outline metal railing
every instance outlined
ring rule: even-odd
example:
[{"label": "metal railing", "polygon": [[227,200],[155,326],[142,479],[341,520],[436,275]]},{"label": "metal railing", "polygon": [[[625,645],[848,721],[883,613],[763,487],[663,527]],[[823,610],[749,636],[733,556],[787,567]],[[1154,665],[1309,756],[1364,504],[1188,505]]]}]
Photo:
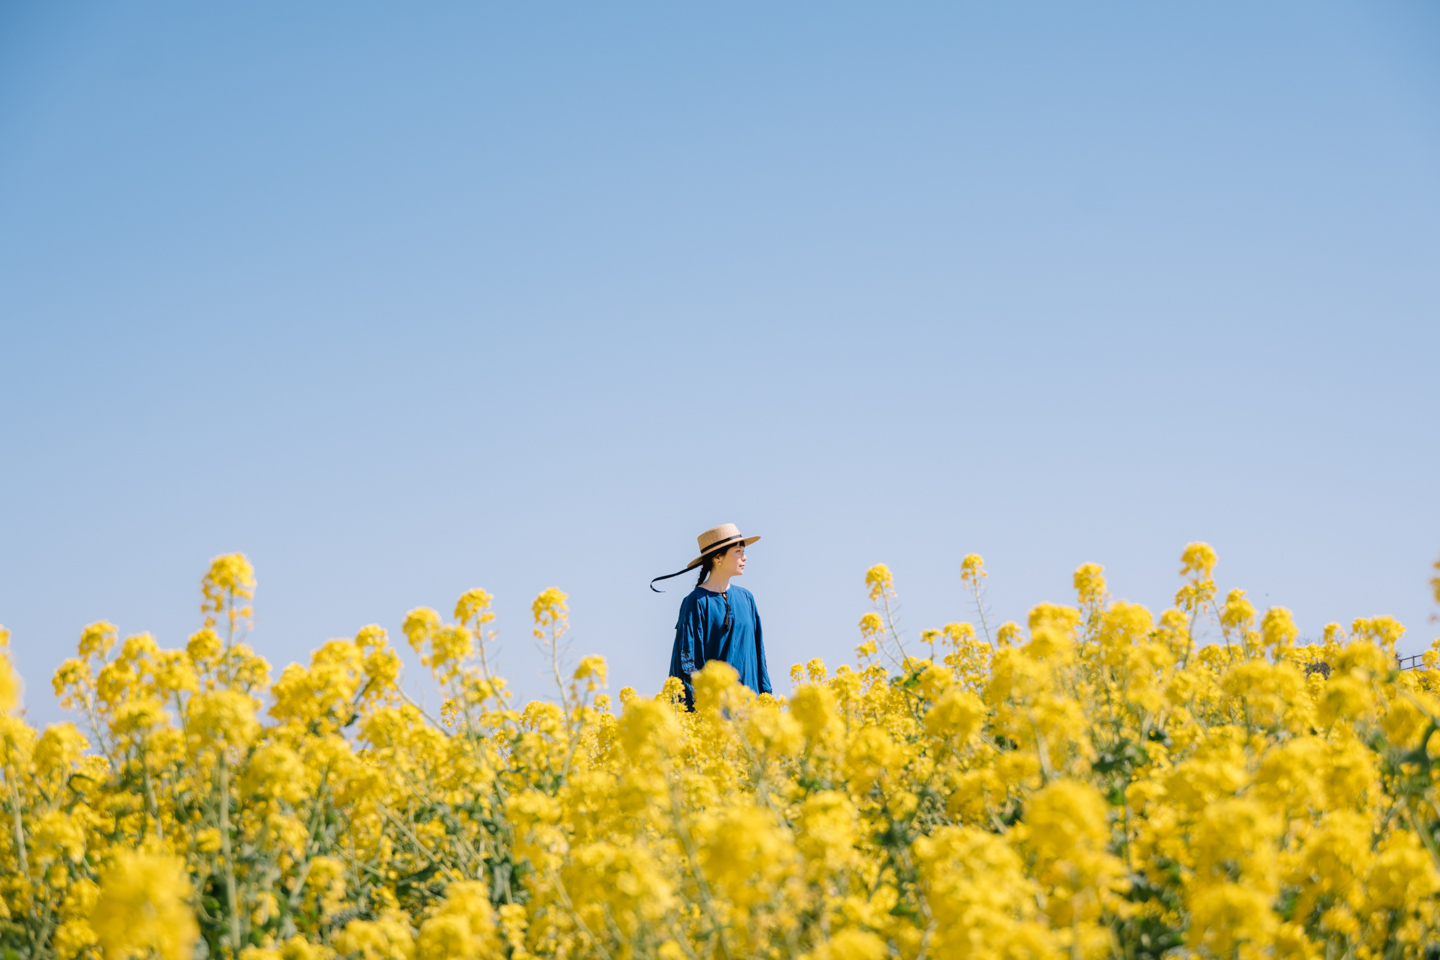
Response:
[{"label": "metal railing", "polygon": [[[1397,665],[1400,670],[1424,670],[1429,669],[1424,660],[1424,653],[1410,656],[1397,656]],[[1305,674],[1321,673],[1328,679],[1331,674],[1331,667],[1326,661],[1315,661],[1305,666]]]}]

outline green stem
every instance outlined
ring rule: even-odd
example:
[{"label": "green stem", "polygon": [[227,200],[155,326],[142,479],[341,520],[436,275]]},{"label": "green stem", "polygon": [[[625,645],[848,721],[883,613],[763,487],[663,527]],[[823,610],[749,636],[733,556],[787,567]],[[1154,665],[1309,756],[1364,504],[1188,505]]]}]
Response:
[{"label": "green stem", "polygon": [[219,782],[220,796],[219,827],[221,838],[221,852],[225,867],[225,881],[231,948],[237,956],[240,949],[241,931],[235,873],[230,832],[229,787],[229,774],[227,760],[223,750],[219,754]]},{"label": "green stem", "polygon": [[11,795],[11,808],[13,828],[19,867],[19,873],[28,879],[29,871],[20,800],[17,783],[13,776],[7,776],[9,791]]}]

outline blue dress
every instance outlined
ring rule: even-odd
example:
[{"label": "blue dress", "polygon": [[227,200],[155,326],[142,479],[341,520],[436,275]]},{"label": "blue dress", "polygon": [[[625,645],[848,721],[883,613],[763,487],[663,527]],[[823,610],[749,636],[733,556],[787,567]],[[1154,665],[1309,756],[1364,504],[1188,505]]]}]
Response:
[{"label": "blue dress", "polygon": [[[698,586],[681,602],[669,675],[680,679],[684,685],[687,706],[693,710],[694,694],[690,676],[712,660],[726,661],[737,670],[740,682],[757,693],[771,693],[771,686],[766,664],[761,623],[753,596],[746,588],[732,584],[725,593],[718,593]],[[730,628],[726,630],[727,604],[730,609]]]}]

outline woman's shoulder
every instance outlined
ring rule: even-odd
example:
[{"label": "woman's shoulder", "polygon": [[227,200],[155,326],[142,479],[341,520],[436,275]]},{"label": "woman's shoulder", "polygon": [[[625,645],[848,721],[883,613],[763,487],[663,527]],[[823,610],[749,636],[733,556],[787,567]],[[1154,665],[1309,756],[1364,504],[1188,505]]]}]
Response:
[{"label": "woman's shoulder", "polygon": [[730,589],[749,601],[753,605],[754,603],[754,595],[746,588],[737,584],[732,584]]}]

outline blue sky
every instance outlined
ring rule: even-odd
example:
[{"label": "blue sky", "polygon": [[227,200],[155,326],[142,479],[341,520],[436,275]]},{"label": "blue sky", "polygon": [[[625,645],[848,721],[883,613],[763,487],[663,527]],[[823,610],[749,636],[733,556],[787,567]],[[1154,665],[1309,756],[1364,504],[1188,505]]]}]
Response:
[{"label": "blue sky", "polygon": [[11,628],[32,719],[58,718],[47,680],[88,622],[104,618],[176,646],[198,625],[198,581],[212,555],[244,550],[259,570],[255,645],[278,667],[373,621],[392,631],[415,605],[448,608],[473,585],[495,592],[507,671],[523,696],[544,695],[527,612],[536,592],[554,584],[570,593],[575,652],[608,655],[613,685],[659,688],[682,587],[657,598],[645,582],[690,560],[698,531],[727,520],[762,535],[743,583],[757,594],[775,675],[799,659],[850,655],[870,563],[893,566],[909,631],[971,617],[957,577],[963,553],[986,556],[994,613],[1020,621],[1034,602],[1067,600],[1076,564],[1104,563],[1115,595],[1161,609],[1175,592],[1180,549],[1193,539],[1216,546],[1220,584],[1290,608],[1309,637],[1327,622],[1389,612],[1408,623],[1407,652],[1437,635],[1425,581],[1440,550],[1440,14],[1432,3],[500,5],[8,3],[0,7],[0,622]]}]

